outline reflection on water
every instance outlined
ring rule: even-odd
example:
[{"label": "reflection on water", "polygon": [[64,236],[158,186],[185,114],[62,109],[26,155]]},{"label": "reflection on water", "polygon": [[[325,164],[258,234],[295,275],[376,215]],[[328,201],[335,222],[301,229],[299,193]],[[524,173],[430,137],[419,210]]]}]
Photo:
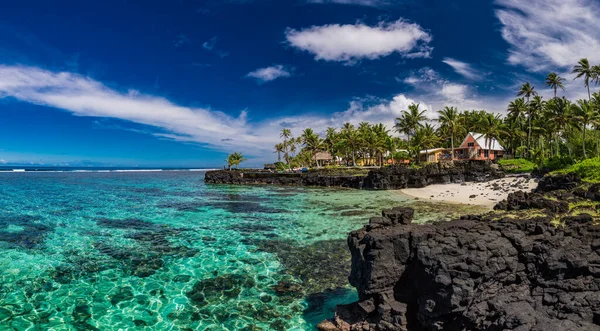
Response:
[{"label": "reflection on water", "polygon": [[[355,300],[357,295],[347,284],[350,263],[345,239],[348,232],[365,224],[369,216],[378,214],[382,208],[413,203],[406,198],[386,192],[269,187],[205,186],[202,180],[202,173],[161,172],[149,173],[1,173],[0,179],[0,329],[64,329],[85,330],[225,330],[310,330],[323,319],[331,316],[334,305]],[[428,207],[416,212],[420,221],[437,220],[450,210]]]}]

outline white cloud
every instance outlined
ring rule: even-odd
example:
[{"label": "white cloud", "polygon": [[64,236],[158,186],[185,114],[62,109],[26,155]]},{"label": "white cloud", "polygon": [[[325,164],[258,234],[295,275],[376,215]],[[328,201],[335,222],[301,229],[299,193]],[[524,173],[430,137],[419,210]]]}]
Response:
[{"label": "white cloud", "polygon": [[363,24],[345,25],[334,24],[321,26],[314,26],[300,30],[290,29],[286,30],[286,38],[290,45],[313,54],[316,60],[334,61],[345,62],[350,64],[362,59],[375,59],[389,55],[395,52],[406,58],[429,57],[433,48],[428,44],[432,39],[431,35],[415,23],[410,23],[401,19],[392,23],[381,22],[375,26],[368,26]]},{"label": "white cloud", "polygon": [[0,96],[8,96],[22,101],[66,110],[78,116],[110,117],[156,127],[168,132],[156,135],[178,140],[199,142],[223,150],[230,150],[235,147],[251,149],[265,149],[273,140],[253,131],[247,124],[246,111],[242,111],[238,117],[233,117],[224,113],[205,108],[191,108],[177,105],[163,98],[140,93],[134,90],[119,92],[87,77],[67,72],[56,73],[32,67],[12,66],[0,66]]},{"label": "white cloud", "polygon": [[389,0],[308,0],[309,3],[317,3],[322,4],[331,3],[336,4],[355,5],[375,7],[387,6],[393,4],[393,2]]},{"label": "white cloud", "polygon": [[424,67],[406,77],[402,81],[414,88],[414,93],[427,102],[435,111],[430,114],[430,118],[437,118],[437,110],[441,109],[445,106],[457,106],[460,110],[475,109],[485,109],[489,111],[500,113],[504,112],[509,99],[504,96],[498,96],[494,97],[488,96],[484,97],[480,96],[468,85],[455,83],[443,78],[434,70],[428,67]]},{"label": "white cloud", "polygon": [[285,77],[291,77],[291,72],[282,65],[274,65],[272,66],[258,69],[247,74],[247,77],[255,78],[260,82],[265,82],[272,81],[278,78]]},{"label": "white cloud", "polygon": [[481,78],[481,73],[474,69],[470,64],[450,58],[444,58],[443,62],[452,67],[456,72],[469,79],[474,80]]},{"label": "white cloud", "polygon": [[[415,88],[414,94],[399,93],[390,100],[371,97],[352,100],[348,109],[330,114],[302,114],[284,117],[273,117],[255,122],[248,120],[248,113],[243,110],[237,118],[209,108],[180,106],[166,99],[132,90],[124,92],[115,90],[91,78],[68,72],[53,72],[33,67],[0,65],[0,97],[11,97],[21,101],[65,110],[77,116],[87,116],[111,118],[138,123],[156,128],[156,130],[140,130],[140,134],[150,133],[160,138],[186,142],[200,143],[210,148],[226,152],[241,151],[249,157],[271,160],[273,156],[273,145],[280,141],[279,134],[282,128],[289,127],[296,136],[305,128],[310,127],[323,134],[328,126],[339,127],[345,122],[357,124],[363,121],[385,124],[389,130],[393,128],[395,118],[412,103],[420,103],[429,118],[435,118],[436,111],[447,105],[458,106],[462,109],[483,108],[494,110],[492,102],[473,100],[474,96],[467,86],[448,82],[431,69],[424,68],[414,77],[427,83]],[[448,104],[451,99],[461,103]],[[502,108],[507,105],[502,99]]]},{"label": "white cloud", "polygon": [[574,66],[579,59],[586,57],[592,62],[600,62],[600,6],[597,1],[587,0],[532,0],[528,1],[514,0],[495,0],[496,4],[502,7],[496,10],[496,15],[503,25],[502,36],[510,45],[508,63],[522,65],[532,71],[543,71],[554,70]]},{"label": "white cloud", "polygon": [[440,95],[442,95],[447,101],[457,103],[461,103],[465,101],[468,90],[468,88],[466,85],[451,83],[444,83],[440,91]]}]

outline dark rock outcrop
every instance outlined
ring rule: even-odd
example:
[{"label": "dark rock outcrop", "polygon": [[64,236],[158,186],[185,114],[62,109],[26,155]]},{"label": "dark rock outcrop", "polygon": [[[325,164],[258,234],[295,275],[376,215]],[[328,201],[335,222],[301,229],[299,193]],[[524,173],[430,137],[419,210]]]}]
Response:
[{"label": "dark rock outcrop", "polygon": [[280,173],[244,171],[239,170],[231,171],[220,170],[207,172],[204,179],[206,183],[215,184],[268,184],[296,186],[342,187],[360,189],[398,189],[418,187],[422,187],[433,184],[461,183],[467,181],[475,181],[479,182],[503,177],[504,173],[494,164],[484,161],[454,161],[428,164],[420,168],[415,168],[404,166],[396,166],[370,170],[367,175],[348,175],[341,172],[339,176],[331,173],[323,174],[317,171],[304,174],[296,173]]},{"label": "dark rock outcrop", "polygon": [[[350,283],[358,290],[359,302],[338,306],[335,318],[319,325],[320,330],[557,330],[600,330],[600,227],[589,214],[560,215],[561,207],[555,208],[538,193],[513,195],[515,201],[506,203],[509,208],[546,208],[546,215],[518,221],[507,217],[492,218],[492,214],[480,216],[466,216],[459,220],[425,225],[412,225],[406,218],[411,214],[405,207],[383,212],[383,217],[373,217],[368,225],[349,235],[348,242],[352,257]],[[559,189],[573,186],[564,178],[556,178],[547,182]],[[565,226],[556,226],[550,223],[558,218]]]}]

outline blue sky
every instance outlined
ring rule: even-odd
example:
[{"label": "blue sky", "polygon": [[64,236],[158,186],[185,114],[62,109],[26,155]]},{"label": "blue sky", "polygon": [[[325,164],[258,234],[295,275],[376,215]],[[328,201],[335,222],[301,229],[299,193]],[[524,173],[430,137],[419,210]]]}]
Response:
[{"label": "blue sky", "polygon": [[[22,1],[4,3],[0,16],[0,163],[95,164],[134,166],[221,166],[228,152],[242,151],[254,165],[274,160],[273,144],[279,141],[278,132],[285,126],[297,133],[309,126],[322,133],[327,126],[341,126],[343,122],[382,122],[391,128],[395,117],[412,102],[420,102],[427,110],[431,119],[445,105],[502,112],[520,84],[529,80],[543,96],[552,94],[543,84],[544,75],[553,70],[570,79],[569,69],[583,56],[600,63],[600,3],[586,0],[497,0],[493,1],[473,0],[222,0],[190,1]],[[576,98],[584,96],[583,83],[568,79],[565,95]]]}]

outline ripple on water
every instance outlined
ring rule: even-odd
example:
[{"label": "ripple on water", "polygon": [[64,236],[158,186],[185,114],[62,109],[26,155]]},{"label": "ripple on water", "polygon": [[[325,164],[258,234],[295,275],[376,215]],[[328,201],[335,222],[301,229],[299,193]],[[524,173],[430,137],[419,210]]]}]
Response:
[{"label": "ripple on water", "polygon": [[[310,330],[325,317],[330,316],[335,304],[355,301],[357,293],[347,285],[350,262],[345,239],[348,232],[363,225],[370,215],[377,215],[381,209],[412,202],[405,198],[384,192],[274,187],[205,186],[196,173],[167,172],[143,174],[96,173],[82,174],[0,174],[0,271],[0,330],[52,329],[101,330]],[[432,209],[426,211],[428,220],[448,212]]]}]

